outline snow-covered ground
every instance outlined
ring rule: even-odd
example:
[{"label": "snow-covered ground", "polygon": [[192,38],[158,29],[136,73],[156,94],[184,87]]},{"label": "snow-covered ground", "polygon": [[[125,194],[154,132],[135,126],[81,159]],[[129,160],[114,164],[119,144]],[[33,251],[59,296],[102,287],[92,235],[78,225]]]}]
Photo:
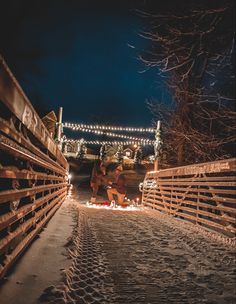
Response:
[{"label": "snow-covered ground", "polygon": [[[75,207],[78,212],[78,225],[73,234],[73,245],[70,249],[70,255],[72,259],[71,267],[67,270],[65,279],[63,284],[45,292],[42,298],[50,300],[54,303],[136,303],[164,303],[235,303],[236,298],[235,291],[236,276],[234,249],[231,245],[225,243],[223,238],[213,238],[211,233],[204,234],[193,225],[182,221],[163,216],[152,210],[140,210],[129,212],[119,210],[100,208],[92,208],[76,203]],[[82,193],[80,197],[80,202],[85,202],[88,198]]]},{"label": "snow-covered ground", "polygon": [[232,244],[227,244],[223,237],[219,238],[210,233],[204,233],[192,224],[164,216],[153,210],[134,210],[125,212],[121,210],[114,209],[96,208],[87,207],[88,193],[80,190],[78,202],[77,195],[69,197],[65,205],[72,207],[77,217],[71,239],[67,247],[67,253],[70,258],[70,264],[65,271],[60,283],[52,283],[43,291],[39,289],[39,303],[89,303],[100,304],[107,303],[111,304],[142,303],[158,304],[173,303],[179,304],[186,303],[208,303],[233,304],[236,300],[235,290],[236,282],[235,253]]},{"label": "snow-covered ground", "polygon": [[35,304],[39,296],[45,288],[51,285],[56,285],[60,283],[64,269],[66,269],[70,266],[71,261],[68,257],[68,248],[70,238],[76,223],[75,221],[77,213],[75,209],[71,206],[69,201],[66,201],[59,209],[46,226],[38,237],[30,246],[16,264],[4,282],[0,286],[0,304]]}]

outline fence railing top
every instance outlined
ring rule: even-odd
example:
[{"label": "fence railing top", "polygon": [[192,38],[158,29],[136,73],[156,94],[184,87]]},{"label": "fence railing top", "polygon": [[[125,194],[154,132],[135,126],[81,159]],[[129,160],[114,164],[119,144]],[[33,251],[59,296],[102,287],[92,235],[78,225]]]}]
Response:
[{"label": "fence railing top", "polygon": [[38,115],[18,82],[12,73],[1,55],[0,56],[0,98],[8,108],[26,127],[49,152],[53,154],[62,166],[67,169],[68,167],[67,161],[49,133],[47,129]]},{"label": "fence railing top", "polygon": [[171,168],[155,171],[148,172],[146,176],[149,177],[153,177],[157,175],[160,176],[169,176],[176,175],[174,176],[185,175],[190,175],[197,174],[210,173],[229,172],[233,171],[232,172],[236,171],[236,158],[229,158],[231,159],[219,160],[215,161],[196,164],[192,164],[190,165]]}]

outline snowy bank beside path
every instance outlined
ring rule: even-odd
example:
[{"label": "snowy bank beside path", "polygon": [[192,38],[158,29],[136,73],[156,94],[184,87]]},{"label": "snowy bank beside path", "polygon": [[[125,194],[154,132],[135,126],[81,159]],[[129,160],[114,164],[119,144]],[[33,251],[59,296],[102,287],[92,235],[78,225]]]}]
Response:
[{"label": "snowy bank beside path", "polygon": [[68,240],[71,236],[73,229],[76,224],[75,220],[77,212],[67,200],[57,211],[53,217],[43,229],[38,238],[36,238],[23,255],[16,263],[4,282],[0,286],[0,304],[35,304],[42,291],[49,286],[51,286],[59,284],[62,278],[65,269],[69,267],[71,263],[67,251]]},{"label": "snowy bank beside path", "polygon": [[115,210],[88,208],[74,200],[75,206],[78,212],[78,224],[73,233],[72,244],[69,253],[72,259],[71,267],[67,271],[64,283],[50,291],[46,290],[42,298],[43,302],[58,303],[98,303],[120,304],[132,303],[136,304],[147,303],[164,303],[209,303],[232,304],[236,302],[235,290],[236,276],[234,248],[218,240],[199,233],[190,223],[183,224],[175,219],[159,216],[156,211],[148,210],[126,212]]}]

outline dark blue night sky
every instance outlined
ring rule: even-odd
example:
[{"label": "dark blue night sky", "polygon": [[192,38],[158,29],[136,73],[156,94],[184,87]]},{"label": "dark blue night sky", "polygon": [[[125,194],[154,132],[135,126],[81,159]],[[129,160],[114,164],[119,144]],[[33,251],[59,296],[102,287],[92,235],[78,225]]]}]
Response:
[{"label": "dark blue night sky", "polygon": [[[57,110],[60,105],[64,107],[64,121],[88,123],[96,122],[111,123],[116,125],[147,126],[151,125],[152,115],[146,105],[146,101],[151,98],[168,102],[170,98],[157,71],[151,70],[143,72],[145,68],[138,59],[138,55],[148,47],[148,42],[137,35],[146,26],[132,9],[136,8],[134,4],[114,6],[95,7],[93,2],[81,6],[77,4],[71,5],[69,1],[50,1],[39,9],[26,1],[27,10],[18,17],[17,29],[11,28],[12,39],[6,39],[3,54],[29,98],[36,107],[45,110]],[[16,6],[15,12],[9,11],[13,16],[24,10],[23,1],[12,1]]]}]

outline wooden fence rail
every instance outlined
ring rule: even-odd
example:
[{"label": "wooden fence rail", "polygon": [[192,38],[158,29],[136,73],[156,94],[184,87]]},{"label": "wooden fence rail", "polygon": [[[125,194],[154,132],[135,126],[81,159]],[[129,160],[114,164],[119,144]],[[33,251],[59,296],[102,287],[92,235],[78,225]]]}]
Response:
[{"label": "wooden fence rail", "polygon": [[234,238],[236,230],[236,158],[230,159],[168,169],[147,173],[144,180],[142,191],[143,192],[142,199],[144,205],[158,210],[161,212],[187,220],[207,228],[212,228]]},{"label": "wooden fence rail", "polygon": [[57,146],[16,80],[2,58],[0,56],[0,278],[3,277],[7,270],[38,233],[58,208],[66,197],[67,189],[67,179],[68,163]]}]

